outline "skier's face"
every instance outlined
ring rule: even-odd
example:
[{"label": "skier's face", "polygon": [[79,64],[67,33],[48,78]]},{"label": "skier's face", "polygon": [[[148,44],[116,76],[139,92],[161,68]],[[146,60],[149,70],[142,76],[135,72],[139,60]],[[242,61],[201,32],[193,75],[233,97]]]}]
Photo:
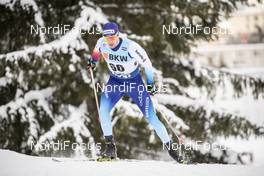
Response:
[{"label": "skier's face", "polygon": [[110,35],[104,36],[104,38],[107,43],[110,47],[115,47],[117,43],[119,38],[118,34],[113,34],[115,35]]}]

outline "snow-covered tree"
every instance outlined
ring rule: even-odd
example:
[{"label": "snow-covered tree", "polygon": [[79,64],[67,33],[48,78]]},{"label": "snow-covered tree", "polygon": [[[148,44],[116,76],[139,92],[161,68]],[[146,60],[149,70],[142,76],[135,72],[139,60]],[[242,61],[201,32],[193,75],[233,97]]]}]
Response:
[{"label": "snow-covered tree", "polygon": [[[216,0],[200,1],[196,0],[188,1],[157,0],[151,1],[136,0],[132,1],[121,0],[103,1],[74,0],[72,1],[8,0],[0,2],[0,19],[1,23],[0,36],[0,102],[0,148],[7,148],[21,152],[42,154],[41,151],[32,150],[31,146],[32,142],[38,144],[63,140],[80,143],[84,142],[93,145],[102,140],[102,135],[95,104],[91,80],[86,69],[86,59],[90,57],[90,52],[99,36],[98,32],[102,24],[110,20],[118,22],[123,35],[139,42],[147,51],[156,69],[155,76],[157,83],[167,85],[168,90],[153,97],[158,116],[166,123],[162,117],[166,117],[176,134],[183,134],[190,140],[201,140],[213,142],[215,136],[237,136],[248,137],[252,134],[258,136],[263,135],[263,124],[256,124],[252,122],[244,115],[224,109],[218,106],[215,100],[220,97],[225,97],[231,99],[248,96],[257,101],[264,98],[264,79],[229,73],[218,69],[202,67],[194,60],[183,59],[197,40],[214,40],[217,36],[200,33],[193,35],[172,35],[163,33],[163,26],[184,26],[200,24],[203,28],[216,26],[221,18],[229,15],[240,4],[247,4],[246,0],[236,0],[226,1]],[[162,145],[144,119],[138,108],[126,97],[119,102],[111,113],[113,117],[114,132],[120,157],[130,157],[134,158],[141,154],[150,155],[155,158],[155,153],[147,149],[160,150]],[[99,67],[95,74],[97,82],[103,83],[108,78],[104,64],[100,63]],[[47,32],[47,27],[51,26],[60,28],[64,25],[69,25],[69,30],[65,33]],[[83,154],[94,156],[96,150],[89,151],[79,149],[72,154]],[[204,161],[228,162],[206,155],[201,157],[207,159]],[[72,151],[61,153],[51,151],[44,155],[55,154],[71,155]],[[32,34],[32,26],[42,28],[42,32]],[[201,156],[199,152],[192,155],[200,160]]]}]

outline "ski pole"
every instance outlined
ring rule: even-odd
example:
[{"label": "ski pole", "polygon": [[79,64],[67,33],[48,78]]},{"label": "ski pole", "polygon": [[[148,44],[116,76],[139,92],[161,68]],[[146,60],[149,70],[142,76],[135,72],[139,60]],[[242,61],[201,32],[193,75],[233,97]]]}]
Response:
[{"label": "ski pole", "polygon": [[181,146],[182,140],[181,139],[177,134],[174,129],[169,122],[166,115],[162,112],[160,111],[161,116],[165,121],[168,125],[171,130],[176,137],[178,141],[180,146],[179,151],[180,154],[182,154]]},{"label": "ski pole", "polygon": [[[96,91],[95,82],[93,73],[92,68],[89,68],[90,73],[92,81],[94,94],[96,103],[97,113],[98,111],[98,117],[99,115],[99,106],[98,99]],[[100,121],[99,117],[98,120]]]},{"label": "ski pole", "polygon": [[181,139],[180,141],[180,138],[175,131],[169,122],[166,116],[163,112],[159,111],[161,115],[161,116],[165,121],[168,125],[171,130],[176,137],[179,143],[180,143]]}]

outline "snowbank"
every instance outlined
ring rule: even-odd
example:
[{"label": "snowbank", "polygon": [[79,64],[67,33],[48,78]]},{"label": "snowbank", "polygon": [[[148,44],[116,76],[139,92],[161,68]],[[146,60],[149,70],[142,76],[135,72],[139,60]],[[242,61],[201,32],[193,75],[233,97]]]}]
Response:
[{"label": "snowbank", "polygon": [[176,176],[174,175],[185,176],[212,176],[210,175],[219,176],[223,175],[228,176],[244,176],[248,175],[255,176],[261,176],[264,170],[264,165],[231,165],[209,164],[185,165],[177,164],[173,162],[157,161],[129,161],[107,162],[100,163],[98,162],[79,161],[56,162],[52,161],[52,159],[48,157],[38,157],[28,156],[16,153],[11,151],[5,150],[0,150],[0,175],[7,176],[17,176],[15,175],[24,176],[36,176],[34,175],[42,176],[47,175],[51,176],[53,175],[60,176],[58,175],[69,176],[75,175],[82,176],[98,176],[102,175],[109,176],[127,175],[125,176],[144,175],[144,176],[149,175],[153,176],[157,175]]},{"label": "snowbank", "polygon": [[230,137],[226,138],[220,137],[217,138],[217,142],[224,144],[230,148],[230,149],[235,151],[238,152],[249,152],[253,153],[253,159],[254,164],[264,164],[264,153],[263,149],[264,143],[264,138],[262,137],[258,137],[258,138],[251,136],[248,140],[239,138],[240,137],[234,138],[236,137]]}]

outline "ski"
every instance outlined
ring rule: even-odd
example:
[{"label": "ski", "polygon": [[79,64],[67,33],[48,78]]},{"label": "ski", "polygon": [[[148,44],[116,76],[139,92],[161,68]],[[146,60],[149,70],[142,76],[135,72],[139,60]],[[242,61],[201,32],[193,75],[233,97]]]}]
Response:
[{"label": "ski", "polygon": [[92,161],[96,161],[96,159],[94,158],[64,158],[54,157],[53,156],[52,161],[59,162],[79,162]]},{"label": "ski", "polygon": [[[100,158],[102,157],[94,158],[64,158],[54,157],[53,156],[52,161],[59,162],[91,162],[89,161],[98,162],[107,162],[120,161],[120,159],[118,158],[113,159],[107,158]],[[122,161],[130,161],[127,159],[122,159]]]},{"label": "ski", "polygon": [[[54,157],[53,156],[52,161],[57,162],[117,162],[121,161],[128,162],[134,162],[149,161],[153,161],[151,160],[144,160],[128,159],[123,159],[115,158],[117,159],[102,158],[98,157],[100,158],[66,158]],[[199,163],[193,162],[189,162],[179,163],[175,162],[175,164],[188,165],[196,165]]]}]

